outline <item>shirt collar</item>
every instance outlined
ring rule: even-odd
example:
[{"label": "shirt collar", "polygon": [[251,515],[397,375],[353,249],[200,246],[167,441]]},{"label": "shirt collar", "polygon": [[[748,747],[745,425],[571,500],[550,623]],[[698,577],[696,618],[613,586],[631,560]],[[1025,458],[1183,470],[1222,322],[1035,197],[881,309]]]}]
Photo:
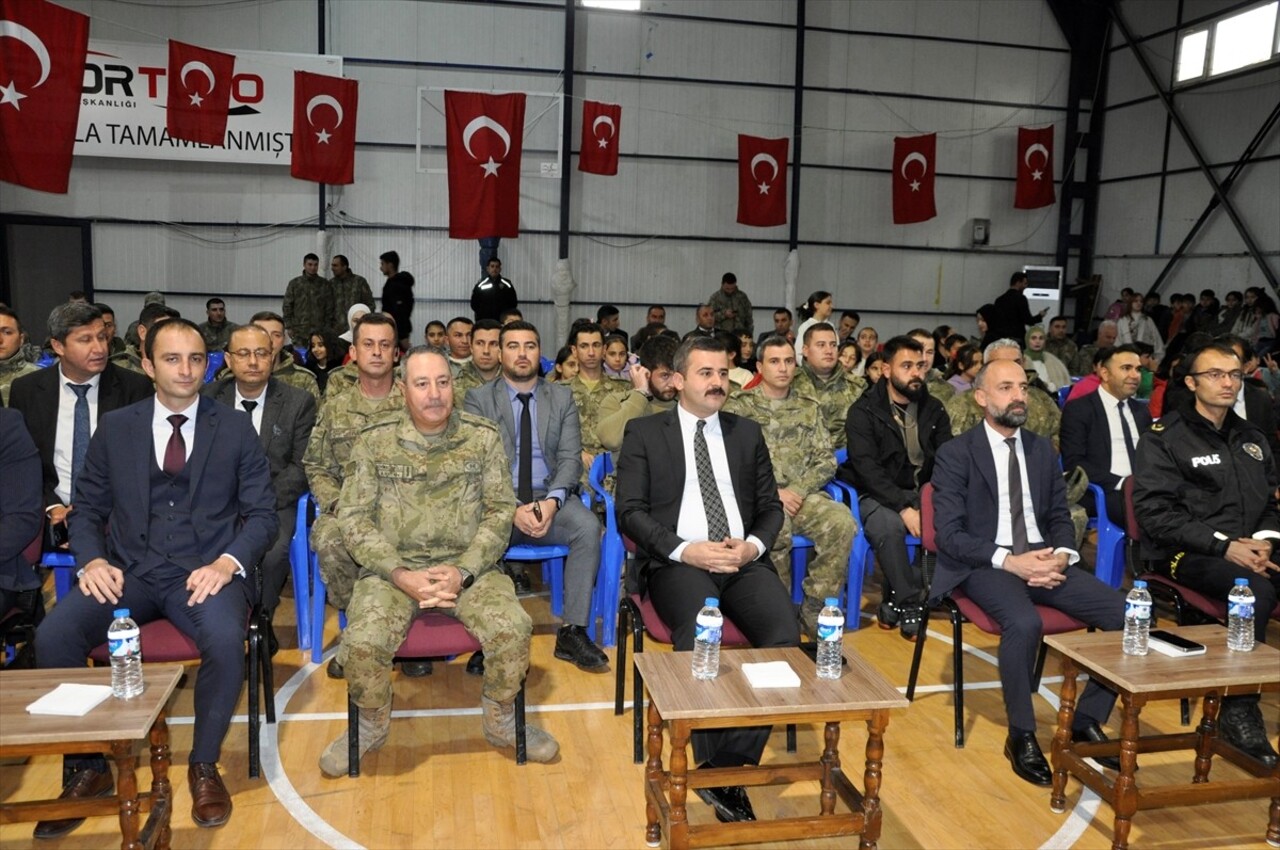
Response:
[{"label": "shirt collar", "polygon": [[721,428],[720,425],[719,412],[714,413],[702,420],[686,409],[681,405],[677,404],[678,417],[683,430],[687,430],[692,431],[696,429],[696,423],[704,420],[707,424],[704,429],[704,433],[720,433]]},{"label": "shirt collar", "polygon": [[1107,390],[1103,384],[1099,383],[1097,391],[1103,400],[1105,406],[1114,409],[1121,401]]},{"label": "shirt collar", "polygon": [[[984,418],[983,422],[983,426],[986,432],[989,443],[994,451],[997,447],[1007,447],[1005,441],[1007,438],[994,429]],[[1015,430],[1013,437],[1019,445],[1021,442],[1021,427]]]},{"label": "shirt collar", "polygon": [[[63,371],[61,367],[61,363],[59,363],[58,368],[60,382],[61,386],[65,388],[66,384],[75,382],[70,380]],[[93,375],[84,383],[96,388],[100,385],[101,373]]]},{"label": "shirt collar", "polygon": [[242,409],[241,403],[246,400],[256,402],[259,404],[264,404],[269,390],[269,385],[264,386],[262,390],[258,396],[251,399],[247,398],[242,394],[238,383],[235,383],[235,405],[237,409]]},{"label": "shirt collar", "polygon": [[[158,423],[164,422],[168,426],[168,417],[175,414],[157,400],[154,404],[153,422]],[[193,423],[196,418],[201,397],[197,396],[188,407],[176,413],[187,417],[187,423]]]}]

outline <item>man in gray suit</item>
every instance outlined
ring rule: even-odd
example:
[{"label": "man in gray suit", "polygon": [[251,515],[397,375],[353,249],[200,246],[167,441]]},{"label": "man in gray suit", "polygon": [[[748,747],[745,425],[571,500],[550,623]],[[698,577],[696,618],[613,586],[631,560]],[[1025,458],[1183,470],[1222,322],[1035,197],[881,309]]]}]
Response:
[{"label": "man in gray suit", "polygon": [[[248,412],[268,459],[279,520],[278,536],[262,561],[263,576],[262,605],[266,611],[273,612],[280,599],[281,590],[289,574],[289,544],[294,530],[297,502],[308,486],[302,462],[317,415],[316,402],[310,393],[271,377],[273,361],[271,336],[259,325],[246,325],[233,330],[227,345],[227,362],[233,376],[205,386],[202,393],[234,409]],[[269,642],[273,655],[278,645],[272,633]]]},{"label": "man in gray suit", "polygon": [[519,504],[513,519],[512,544],[567,545],[570,550],[564,570],[564,622],[557,634],[555,657],[571,662],[587,672],[607,672],[607,658],[586,633],[591,597],[600,555],[600,524],[573,494],[582,473],[580,422],[571,391],[565,386],[545,382],[539,377],[540,339],[535,325],[520,320],[506,324],[500,331],[501,377],[467,393],[465,411],[488,418],[499,425]]}]

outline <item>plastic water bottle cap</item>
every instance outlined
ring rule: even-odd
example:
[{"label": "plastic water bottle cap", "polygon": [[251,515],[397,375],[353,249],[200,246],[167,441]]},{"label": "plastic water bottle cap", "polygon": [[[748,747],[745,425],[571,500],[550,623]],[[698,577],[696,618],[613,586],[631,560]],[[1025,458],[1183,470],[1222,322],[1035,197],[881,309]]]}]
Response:
[{"label": "plastic water bottle cap", "polygon": [[1132,586],[1136,589],[1145,589],[1148,585],[1146,581],[1142,580],[1135,580]]},{"label": "plastic water bottle cap", "polygon": [[1237,578],[1233,581],[1236,586],[1246,585],[1250,584],[1247,578]]},{"label": "plastic water bottle cap", "polygon": [[713,597],[707,597],[704,601],[704,605],[707,607],[718,607],[719,598]]},{"label": "plastic water bottle cap", "polygon": [[838,598],[833,597],[829,597],[825,599],[825,606],[833,607],[837,606],[839,601]]},{"label": "plastic water bottle cap", "polygon": [[130,609],[126,608],[120,608],[113,611],[113,616],[118,619],[122,618],[126,618],[130,617]]}]

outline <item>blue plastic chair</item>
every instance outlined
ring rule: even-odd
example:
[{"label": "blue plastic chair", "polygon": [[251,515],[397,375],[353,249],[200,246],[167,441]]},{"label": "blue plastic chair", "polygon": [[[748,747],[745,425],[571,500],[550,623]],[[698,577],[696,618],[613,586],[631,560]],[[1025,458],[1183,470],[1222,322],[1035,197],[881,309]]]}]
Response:
[{"label": "blue plastic chair", "polygon": [[1124,528],[1115,524],[1108,516],[1105,503],[1105,493],[1099,485],[1090,483],[1088,487],[1089,493],[1093,496],[1097,519],[1091,520],[1090,525],[1096,527],[1098,536],[1095,569],[1095,577],[1113,588],[1120,588],[1122,581],[1125,561],[1124,550],[1126,535]]},{"label": "blue plastic chair", "polygon": [[214,350],[207,353],[207,365],[204,377],[204,383],[208,383],[212,382],[225,363],[225,351]]},{"label": "blue plastic chair", "polygon": [[1073,386],[1071,383],[1058,389],[1057,394],[1057,401],[1060,408],[1064,408]]},{"label": "blue plastic chair", "polygon": [[41,565],[53,571],[55,583],[55,601],[61,599],[70,591],[75,580],[76,567],[74,554],[68,550],[44,551],[41,556]]},{"label": "blue plastic chair", "polygon": [[[604,477],[613,472],[612,456],[607,452],[602,452],[593,461],[588,473],[591,493],[583,493],[583,502],[589,509],[596,500],[604,505],[605,531],[602,539],[600,561],[595,587],[594,606],[601,619],[601,644],[605,647],[615,646],[617,642],[617,620],[613,615],[617,608],[620,600],[626,552],[617,523],[616,506],[613,498],[604,485]],[[594,637],[595,612],[593,612],[590,633]]]},{"label": "blue plastic chair", "polygon": [[307,650],[311,648],[311,619],[310,592],[312,583],[311,572],[311,560],[309,556],[309,530],[314,511],[312,495],[308,492],[298,499],[294,531],[290,542],[289,555],[294,592],[297,623],[298,644],[299,650]]}]

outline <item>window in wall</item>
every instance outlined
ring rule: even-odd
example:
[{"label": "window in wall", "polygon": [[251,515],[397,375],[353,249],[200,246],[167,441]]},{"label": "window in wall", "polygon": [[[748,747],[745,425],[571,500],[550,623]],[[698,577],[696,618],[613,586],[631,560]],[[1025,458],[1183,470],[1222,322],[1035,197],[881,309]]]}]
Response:
[{"label": "window in wall", "polygon": [[1202,25],[1184,31],[1179,35],[1175,74],[1175,83],[1187,83],[1227,73],[1280,58],[1280,30],[1279,24],[1280,0],[1272,0],[1246,10],[1223,16],[1206,26]]}]

